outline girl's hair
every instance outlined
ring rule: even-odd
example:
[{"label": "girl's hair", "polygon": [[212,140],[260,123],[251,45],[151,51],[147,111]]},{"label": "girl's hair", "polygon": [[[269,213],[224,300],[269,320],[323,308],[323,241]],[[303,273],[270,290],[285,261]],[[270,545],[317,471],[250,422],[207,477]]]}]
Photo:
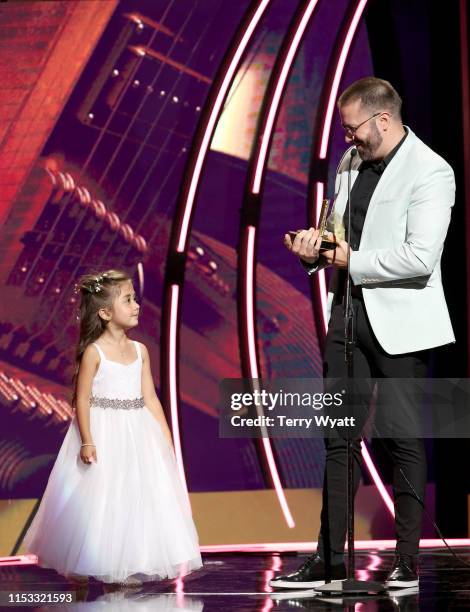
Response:
[{"label": "girl's hair", "polygon": [[77,384],[78,373],[83,354],[88,345],[92,343],[101,336],[106,327],[108,322],[99,316],[98,311],[103,308],[111,309],[114,301],[120,294],[120,283],[133,280],[128,274],[122,271],[112,269],[98,274],[87,274],[82,276],[75,286],[75,292],[80,294],[79,316],[80,326],[79,339],[76,350],[75,357],[76,364],[72,381],[73,393],[71,402],[72,407],[76,408]]}]

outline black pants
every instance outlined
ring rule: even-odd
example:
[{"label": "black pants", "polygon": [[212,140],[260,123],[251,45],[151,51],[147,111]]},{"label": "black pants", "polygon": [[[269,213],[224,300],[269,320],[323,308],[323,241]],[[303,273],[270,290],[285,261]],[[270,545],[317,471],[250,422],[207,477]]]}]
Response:
[{"label": "black pants", "polygon": [[[426,480],[426,459],[423,440],[418,438],[402,438],[398,439],[383,439],[383,443],[387,445],[393,457],[393,485],[397,552],[414,556],[418,553],[422,516],[422,507],[399,472],[400,466],[420,497],[424,499]],[[339,437],[325,438],[326,460],[323,487],[323,502],[318,550],[327,562],[339,562],[343,557],[347,525],[347,482],[346,439]],[[362,298],[352,298],[355,311],[356,344],[354,356],[354,378],[425,378],[429,360],[429,350],[399,355],[389,355],[381,348],[371,328]],[[324,378],[347,378],[347,367],[344,356],[344,330],[343,305],[336,300],[333,305],[326,341],[324,360]],[[356,492],[359,485],[361,461],[360,439],[354,441],[354,484]]]}]

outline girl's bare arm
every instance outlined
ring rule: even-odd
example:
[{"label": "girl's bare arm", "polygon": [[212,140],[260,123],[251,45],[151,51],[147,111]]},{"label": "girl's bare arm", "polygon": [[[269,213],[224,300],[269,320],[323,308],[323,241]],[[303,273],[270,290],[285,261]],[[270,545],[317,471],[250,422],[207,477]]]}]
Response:
[{"label": "girl's bare arm", "polygon": [[77,379],[77,388],[76,411],[79,430],[83,444],[93,444],[92,434],[90,428],[90,400],[92,389],[92,382],[99,363],[99,356],[95,348],[89,345],[83,353]]}]

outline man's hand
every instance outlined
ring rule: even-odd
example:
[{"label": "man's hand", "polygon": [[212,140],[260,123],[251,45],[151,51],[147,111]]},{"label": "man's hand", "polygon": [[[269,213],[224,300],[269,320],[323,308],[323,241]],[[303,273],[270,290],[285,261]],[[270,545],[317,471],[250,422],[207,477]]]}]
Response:
[{"label": "man's hand", "polygon": [[319,235],[319,231],[311,227],[309,230],[300,230],[293,241],[287,233],[284,238],[284,243],[286,247],[304,261],[308,263],[314,263],[318,260],[320,252],[319,250],[321,245],[321,238]]},{"label": "man's hand", "polygon": [[347,269],[347,255],[349,246],[347,242],[343,240],[340,240],[337,242],[338,246],[333,250],[328,250],[322,251],[322,255],[328,262],[330,264],[338,268]]}]

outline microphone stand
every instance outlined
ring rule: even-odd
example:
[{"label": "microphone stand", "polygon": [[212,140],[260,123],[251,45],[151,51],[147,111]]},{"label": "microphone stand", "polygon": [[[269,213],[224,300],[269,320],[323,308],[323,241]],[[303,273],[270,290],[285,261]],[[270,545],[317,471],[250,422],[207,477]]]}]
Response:
[{"label": "microphone stand", "polygon": [[[339,594],[346,596],[351,595],[365,594],[374,595],[382,592],[386,589],[383,584],[375,581],[364,581],[355,579],[354,521],[354,452],[353,447],[354,441],[349,434],[347,440],[347,532],[348,554],[348,578],[344,581],[335,581],[313,589],[317,592],[328,595]],[[355,310],[352,300],[352,289],[350,273],[350,253],[349,244],[351,232],[351,169],[353,160],[357,153],[357,148],[351,148],[348,172],[348,197],[347,201],[348,213],[348,231],[347,272],[344,315],[344,343],[348,382],[347,387],[347,398],[350,403],[352,398],[354,371],[355,325]]]}]

